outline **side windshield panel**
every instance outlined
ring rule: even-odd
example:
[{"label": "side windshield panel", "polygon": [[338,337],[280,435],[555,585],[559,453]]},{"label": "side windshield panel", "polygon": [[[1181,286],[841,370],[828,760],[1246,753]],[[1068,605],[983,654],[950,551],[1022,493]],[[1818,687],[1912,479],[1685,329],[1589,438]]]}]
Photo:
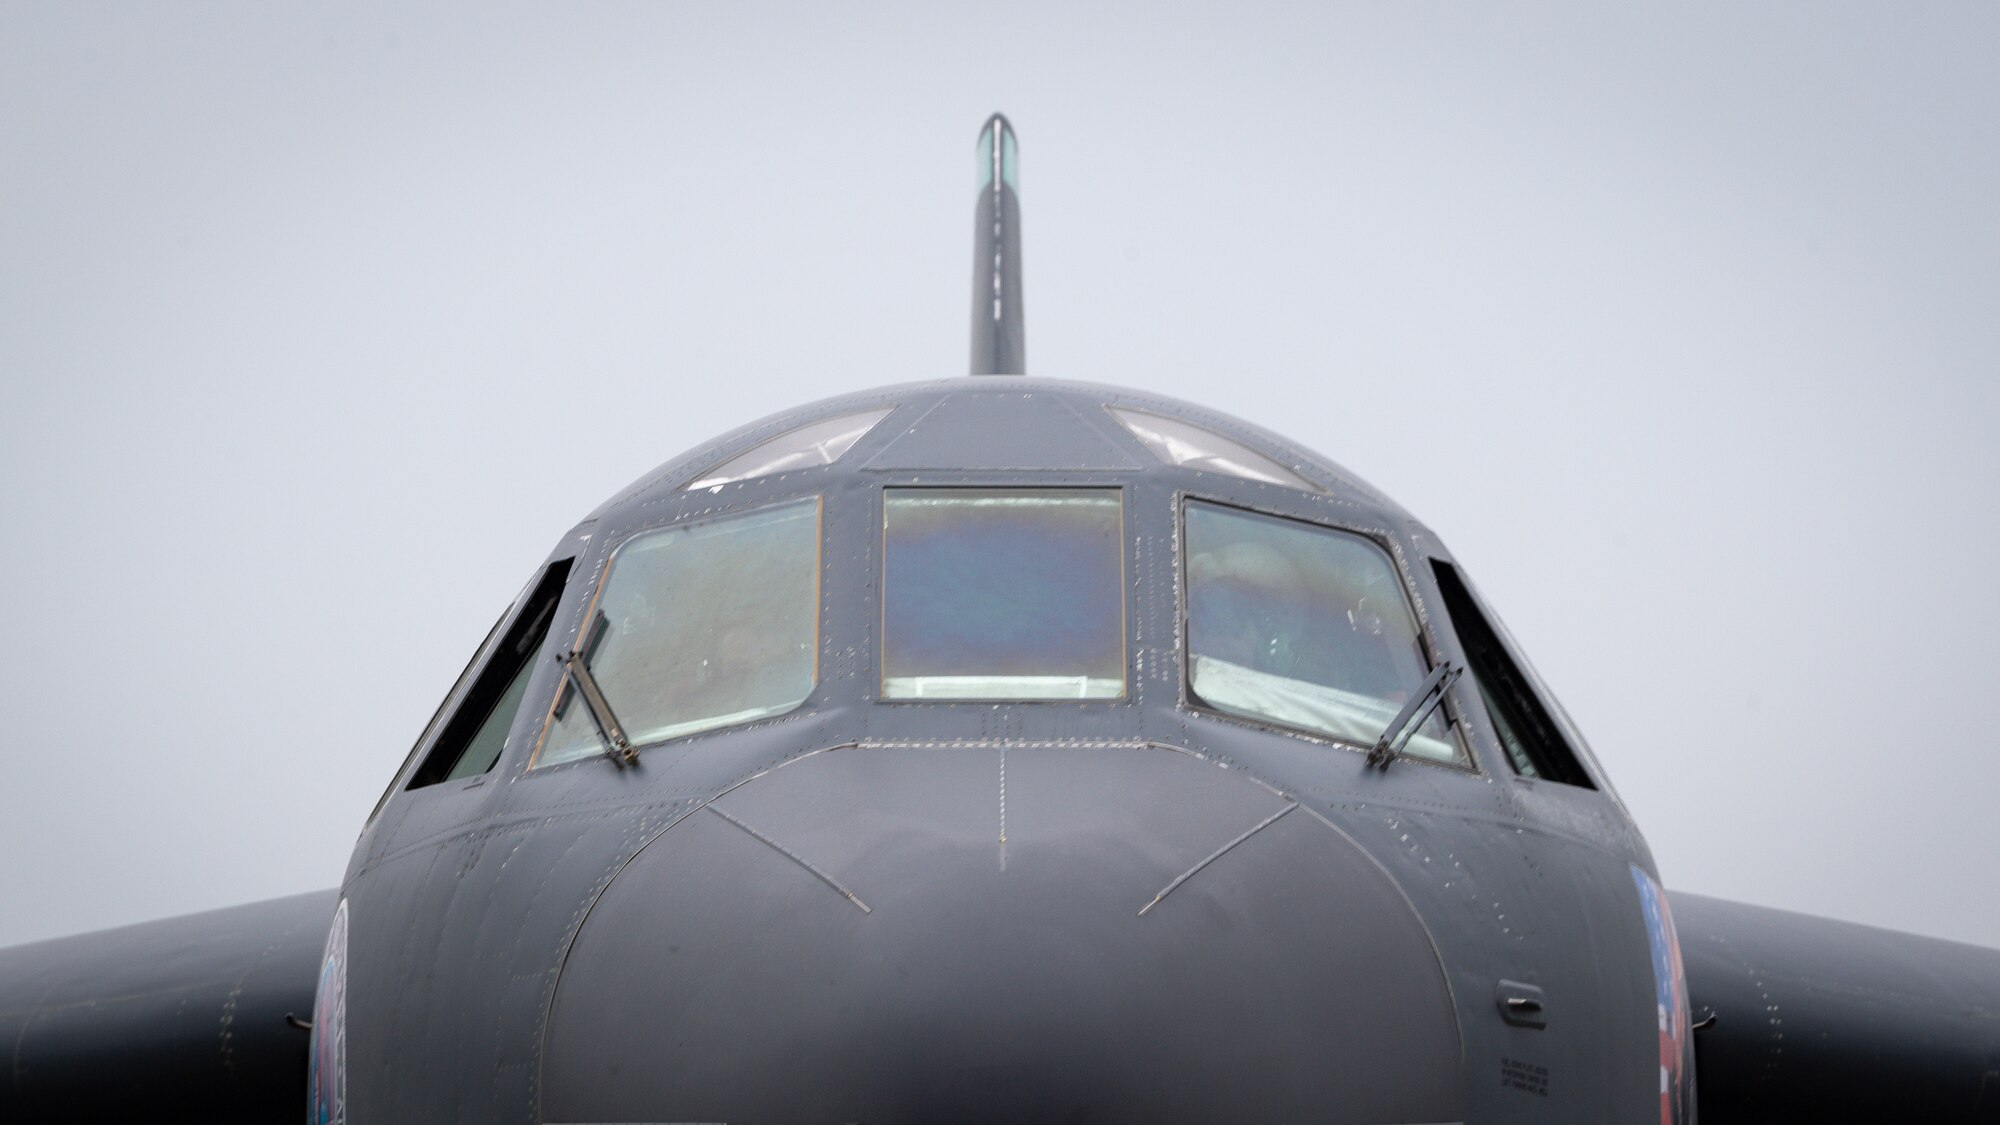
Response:
[{"label": "side windshield panel", "polygon": [[[1196,701],[1217,711],[1306,730],[1362,746],[1372,745],[1428,673],[1415,620],[1391,559],[1375,542],[1357,534],[1190,500],[1184,513],[1189,688]],[[1435,712],[1404,747],[1407,754],[1464,766],[1466,758]]]},{"label": "side windshield panel", "polygon": [[900,489],[885,490],[882,671],[882,698],[892,700],[1046,700],[1122,698],[1126,692],[1121,498],[1116,489]]},{"label": "side windshield panel", "polygon": [[[818,646],[820,507],[816,497],[746,513],[647,533],[622,544],[614,554],[590,622],[585,624],[583,663],[633,747],[783,713],[800,705],[814,689]],[[554,764],[605,751],[604,735],[571,676],[560,691],[538,765]]]},{"label": "side windshield panel", "polygon": [[548,567],[521,606],[513,624],[493,652],[411,780],[408,789],[474,777],[489,771],[498,761],[529,680],[535,653],[540,649],[574,560],[562,559]]},{"label": "side windshield panel", "polygon": [[1497,631],[1486,619],[1455,567],[1435,559],[1432,564],[1445,605],[1468,660],[1468,669],[1499,743],[1518,774],[1589,788],[1595,787],[1536,688]]}]

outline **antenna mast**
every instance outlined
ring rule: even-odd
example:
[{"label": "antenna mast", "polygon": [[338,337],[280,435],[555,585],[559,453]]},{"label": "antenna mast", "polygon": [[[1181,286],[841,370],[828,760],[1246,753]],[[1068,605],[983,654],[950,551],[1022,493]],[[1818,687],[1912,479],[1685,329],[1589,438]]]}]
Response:
[{"label": "antenna mast", "polygon": [[1025,352],[1019,203],[1017,197],[1017,143],[1010,123],[997,112],[982,126],[978,146],[980,184],[976,210],[970,374],[975,375],[1025,375]]}]

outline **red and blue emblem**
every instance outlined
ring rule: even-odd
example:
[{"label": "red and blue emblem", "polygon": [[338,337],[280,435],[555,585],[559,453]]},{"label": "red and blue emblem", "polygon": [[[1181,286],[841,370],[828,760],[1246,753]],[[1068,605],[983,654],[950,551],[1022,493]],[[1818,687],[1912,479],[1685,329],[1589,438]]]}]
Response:
[{"label": "red and blue emblem", "polygon": [[1644,871],[1633,865],[1631,871],[1638,890],[1648,936],[1655,985],[1660,1067],[1661,1125],[1687,1125],[1695,1120],[1694,1079],[1689,1005],[1685,973],[1674,926],[1663,889]]},{"label": "red and blue emblem", "polygon": [[327,940],[315,997],[309,1053],[310,1108],[309,1121],[312,1125],[345,1125],[346,1036],[344,1007],[347,976],[348,905],[344,898],[338,905]]}]

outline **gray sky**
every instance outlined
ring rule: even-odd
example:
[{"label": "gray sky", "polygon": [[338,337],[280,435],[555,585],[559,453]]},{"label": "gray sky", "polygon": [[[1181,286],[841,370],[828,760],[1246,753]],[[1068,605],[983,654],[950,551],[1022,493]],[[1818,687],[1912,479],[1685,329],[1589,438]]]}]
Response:
[{"label": "gray sky", "polygon": [[1034,6],[679,5],[302,11],[289,5],[7,5],[0,10],[0,600],[6,767],[0,793],[0,945],[332,885],[367,812],[478,639],[563,530],[623,483],[687,447],[788,403],[964,369],[976,127],[1000,107],[1021,133],[1031,371],[1147,388],[1217,406],[1319,448],[1400,500],[1449,542],[1585,730],[1652,844],[1669,886],[1999,946],[2000,764],[1991,729],[2000,404],[2000,8],[1976,4],[1600,6]]}]

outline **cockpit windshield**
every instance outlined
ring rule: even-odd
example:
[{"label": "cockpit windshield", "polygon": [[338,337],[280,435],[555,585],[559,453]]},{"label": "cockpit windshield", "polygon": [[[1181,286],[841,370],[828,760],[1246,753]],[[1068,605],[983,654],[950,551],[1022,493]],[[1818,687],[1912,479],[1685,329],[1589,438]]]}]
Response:
[{"label": "cockpit windshield", "polygon": [[[1188,614],[1189,685],[1198,702],[1222,712],[1309,731],[1370,747],[1427,675],[1416,624],[1390,559],[1378,545],[1357,534],[1190,500],[1184,514]],[[1462,764],[1465,758],[1435,713],[1404,746],[1406,754]]]},{"label": "cockpit windshield", "polygon": [[[796,708],[811,692],[815,682],[819,608],[819,501],[809,498],[722,518],[637,535],[614,553],[593,617],[604,624],[583,629],[585,649],[579,658],[633,747],[777,714]],[[546,765],[604,752],[606,735],[574,682],[566,680],[538,763]]]},{"label": "cockpit windshield", "polygon": [[1121,500],[1116,489],[1015,489],[893,488],[885,491],[882,663],[882,698],[894,700],[978,699],[1007,700],[1112,699],[1126,694]]}]

